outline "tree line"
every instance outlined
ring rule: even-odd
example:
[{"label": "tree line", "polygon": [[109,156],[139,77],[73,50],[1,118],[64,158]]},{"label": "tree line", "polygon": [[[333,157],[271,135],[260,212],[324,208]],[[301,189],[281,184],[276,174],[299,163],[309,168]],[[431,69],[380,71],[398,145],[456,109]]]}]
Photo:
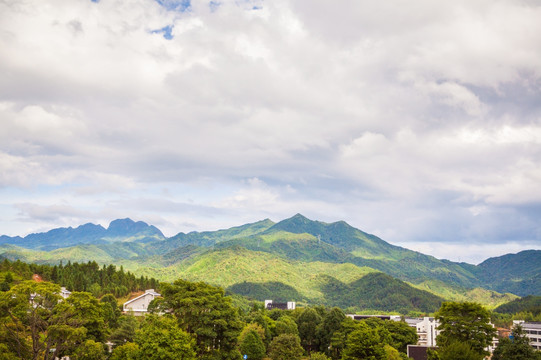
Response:
[{"label": "tree line", "polygon": [[[137,278],[133,273],[124,270],[122,266],[117,270],[115,265],[104,265],[100,268],[97,262],[93,261],[86,263],[69,262],[64,265],[61,263],[53,266],[44,264],[25,263],[18,260],[12,262],[5,258],[0,264],[0,272],[8,273],[12,273],[24,279],[28,279],[34,274],[38,274],[43,280],[52,282],[65,287],[71,291],[84,291],[89,292],[96,297],[100,297],[106,294],[112,294],[116,297],[123,297],[133,292],[151,288],[158,288],[159,282],[155,279],[142,276]],[[9,287],[9,283],[4,279],[0,284],[0,290],[4,290]]]}]

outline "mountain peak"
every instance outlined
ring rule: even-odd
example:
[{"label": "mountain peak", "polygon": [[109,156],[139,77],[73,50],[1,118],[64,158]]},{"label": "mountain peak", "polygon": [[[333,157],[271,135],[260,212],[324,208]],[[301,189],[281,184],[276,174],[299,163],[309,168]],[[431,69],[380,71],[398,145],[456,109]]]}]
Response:
[{"label": "mountain peak", "polygon": [[122,219],[118,219],[111,221],[108,227],[108,230],[114,230],[120,228],[127,228],[131,227],[131,226],[136,223],[131,219],[129,218],[126,218]]},{"label": "mountain peak", "polygon": [[107,230],[107,236],[111,237],[120,236],[124,237],[136,234],[143,232],[150,234],[154,234],[159,235],[163,238],[163,234],[156,228],[142,221],[138,221],[136,222],[129,218],[124,218],[111,221]]},{"label": "mountain peak", "polygon": [[299,224],[308,224],[314,222],[303,215],[299,213],[298,213],[293,216],[289,218],[282,221],[280,222],[291,222]]}]

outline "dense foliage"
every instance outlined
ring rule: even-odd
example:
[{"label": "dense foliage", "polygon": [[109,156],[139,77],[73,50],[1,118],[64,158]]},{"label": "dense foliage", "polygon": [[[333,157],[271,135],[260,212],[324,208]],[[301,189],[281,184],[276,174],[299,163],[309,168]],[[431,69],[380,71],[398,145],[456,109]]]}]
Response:
[{"label": "dense foliage", "polygon": [[467,344],[471,347],[472,351],[478,354],[481,358],[485,355],[490,355],[485,349],[492,344],[493,339],[496,335],[496,330],[490,323],[490,313],[483,307],[480,304],[468,302],[459,303],[453,302],[444,302],[435,317],[439,324],[438,329],[440,332],[436,339],[437,343],[440,348],[438,351],[444,354],[461,346],[456,344]]},{"label": "dense foliage", "polygon": [[360,310],[367,309],[374,309],[386,311],[397,311],[403,313],[407,313],[413,311],[418,311],[427,313],[436,311],[444,300],[437,296],[422,290],[416,289],[401,281],[382,273],[371,273],[349,284],[343,283],[331,277],[327,277],[325,282],[322,285],[322,290],[328,304],[333,304],[343,308],[354,307]]},{"label": "dense foliage", "polygon": [[[159,283],[156,279],[141,276],[137,277],[129,271],[125,271],[121,266],[119,270],[113,265],[100,267],[95,261],[80,264],[68,262],[65,266],[61,263],[53,266],[49,265],[28,264],[20,261],[11,261],[4,259],[0,264],[0,273],[13,273],[22,278],[29,278],[34,274],[38,274],[44,280],[53,282],[65,287],[71,291],[87,291],[98,297],[108,293],[112,294],[117,297],[122,297],[127,295],[132,292],[142,290],[149,288],[157,288]],[[0,288],[5,288],[5,285],[0,285]],[[6,283],[5,278],[2,284]]]},{"label": "dense foliage", "polygon": [[[126,219],[113,221],[107,229],[89,223],[77,228],[54,229],[46,233],[32,234],[24,238],[0,236],[0,257],[31,262],[57,264],[71,262],[85,263],[92,260],[100,264],[122,264],[124,268],[171,283],[180,277],[192,281],[205,281],[260,300],[276,290],[284,300],[294,299],[299,302],[360,310],[364,309],[387,310],[426,312],[436,310],[435,300],[406,288],[404,284],[391,284],[392,288],[403,287],[399,292],[378,294],[365,298],[356,290],[362,277],[370,272],[380,271],[448,300],[481,302],[485,305],[495,306],[512,299],[513,295],[496,294],[492,290],[513,292],[521,295],[534,294],[541,295],[541,251],[526,251],[489,260],[478,266],[441,260],[389,244],[375,236],[354,228],[342,221],[331,223],[312,221],[299,214],[277,223],[267,220],[218,231],[181,233],[171,238],[165,238],[156,227]],[[127,281],[119,282],[117,288],[111,288],[99,279],[86,280],[75,277],[53,280],[59,282],[64,281],[71,290],[89,291],[98,296],[109,292],[119,296],[127,294],[131,289]],[[457,288],[474,291],[463,297],[457,294]],[[8,288],[0,274],[0,289]],[[330,291],[335,288],[342,289],[345,294],[336,294]],[[276,289],[276,281],[283,283],[283,288]],[[372,299],[378,299],[374,305],[366,302]],[[483,287],[490,290],[470,289]]]},{"label": "dense foliage", "polygon": [[510,314],[522,312],[531,312],[534,316],[541,315],[541,296],[534,296],[530,295],[525,297],[517,299],[508,303],[498,306],[494,311],[499,313]]},{"label": "dense foliage", "polygon": [[297,290],[291,286],[282,283],[277,281],[261,283],[257,283],[244,281],[244,282],[235,284],[227,288],[228,291],[256,300],[261,301],[272,299],[276,302],[298,301],[301,297]]},{"label": "dense foliage", "polygon": [[[140,318],[121,314],[119,301],[112,293],[101,296],[89,292],[75,291],[66,299],[60,297],[60,285],[49,281],[26,280],[33,274],[40,273],[45,280],[53,280],[52,274],[54,267],[5,261],[1,265],[2,282],[8,286],[0,293],[0,359],[50,359],[67,356],[75,360],[89,359],[116,360],[171,359],[240,360],[244,354],[250,359],[299,359],[308,357],[318,359],[405,359],[406,346],[417,342],[416,330],[402,321],[386,321],[375,318],[358,321],[346,316],[340,308],[328,308],[321,306],[298,308],[294,310],[267,310],[256,304],[244,311],[234,306],[223,289],[201,282],[192,282],[179,279],[172,283],[158,284],[163,297],[153,301],[149,307],[151,314]],[[458,353],[465,359],[480,360],[485,354],[484,349],[492,340],[494,329],[489,323],[489,312],[477,303],[443,303],[436,315],[442,331],[437,340],[440,347],[433,359],[457,359]],[[111,269],[108,286],[113,289],[120,286],[127,273],[112,266],[100,268],[93,263],[83,264],[71,264],[56,267],[56,281],[63,279],[58,274],[68,268],[84,278],[95,279],[106,274]],[[537,360],[525,346],[526,341],[519,329],[515,329],[515,341],[502,340],[495,354],[495,359]],[[112,344],[112,352],[107,349],[106,343]],[[86,270],[97,272],[83,276]],[[508,354],[527,354],[522,357]],[[378,282],[369,284],[377,288]],[[372,296],[380,294],[376,289]],[[398,286],[395,291],[403,291]]]}]

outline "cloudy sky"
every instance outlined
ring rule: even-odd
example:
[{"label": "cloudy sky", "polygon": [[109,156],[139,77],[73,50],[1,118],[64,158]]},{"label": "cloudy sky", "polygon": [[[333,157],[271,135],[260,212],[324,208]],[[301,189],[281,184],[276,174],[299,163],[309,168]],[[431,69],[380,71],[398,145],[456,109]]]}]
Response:
[{"label": "cloudy sky", "polygon": [[129,217],[156,225],[168,236],[181,232],[220,229],[268,218],[278,221],[299,213],[317,221],[343,221],[392,243],[444,258],[477,263],[489,257],[541,246],[541,3],[532,0],[378,1],[348,0],[337,2],[314,0],[206,0],[0,0],[0,233],[14,236],[92,222],[106,226],[112,219]]}]

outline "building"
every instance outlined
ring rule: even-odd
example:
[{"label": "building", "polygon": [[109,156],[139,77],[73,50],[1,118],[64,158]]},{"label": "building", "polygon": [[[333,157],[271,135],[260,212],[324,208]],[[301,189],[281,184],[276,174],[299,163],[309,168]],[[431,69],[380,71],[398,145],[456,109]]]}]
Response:
[{"label": "building", "polygon": [[132,312],[135,316],[139,316],[143,315],[147,313],[150,302],[156,298],[161,296],[160,294],[154,291],[154,289],[150,289],[145,291],[145,293],[135,298],[130,300],[123,304],[123,310],[125,313]]},{"label": "building", "polygon": [[67,298],[71,295],[71,291],[67,290],[65,287],[61,287],[60,296],[65,299]]},{"label": "building", "polygon": [[526,322],[523,320],[514,320],[512,325],[520,325],[526,335],[529,339],[529,342],[532,347],[537,350],[541,350],[541,322]]},{"label": "building", "polygon": [[407,357],[412,359],[415,360],[427,360],[428,358],[428,349],[438,349],[435,347],[431,347],[416,345],[407,345]]},{"label": "building", "polygon": [[352,314],[348,314],[345,316],[349,317],[354,320],[361,320],[373,318],[378,318],[382,320],[387,320],[400,321],[402,316],[398,315],[362,315]]},{"label": "building", "polygon": [[296,305],[295,302],[275,303],[271,300],[265,300],[264,305],[267,310],[277,309],[284,310],[294,310]]},{"label": "building", "polygon": [[436,338],[440,331],[436,329],[440,324],[432,317],[425,317],[423,318],[405,318],[406,323],[410,326],[415,328],[418,336],[418,345],[424,347],[432,347],[436,346]]},{"label": "building", "polygon": [[[421,347],[432,347],[436,346],[436,336],[440,333],[437,329],[439,324],[433,317],[415,318],[406,318],[404,320],[409,326],[415,328],[418,336],[418,345]],[[403,318],[399,315],[361,315],[347,314],[346,316],[351,318],[354,320],[361,320],[373,318],[378,318],[384,320],[399,321]]]}]

